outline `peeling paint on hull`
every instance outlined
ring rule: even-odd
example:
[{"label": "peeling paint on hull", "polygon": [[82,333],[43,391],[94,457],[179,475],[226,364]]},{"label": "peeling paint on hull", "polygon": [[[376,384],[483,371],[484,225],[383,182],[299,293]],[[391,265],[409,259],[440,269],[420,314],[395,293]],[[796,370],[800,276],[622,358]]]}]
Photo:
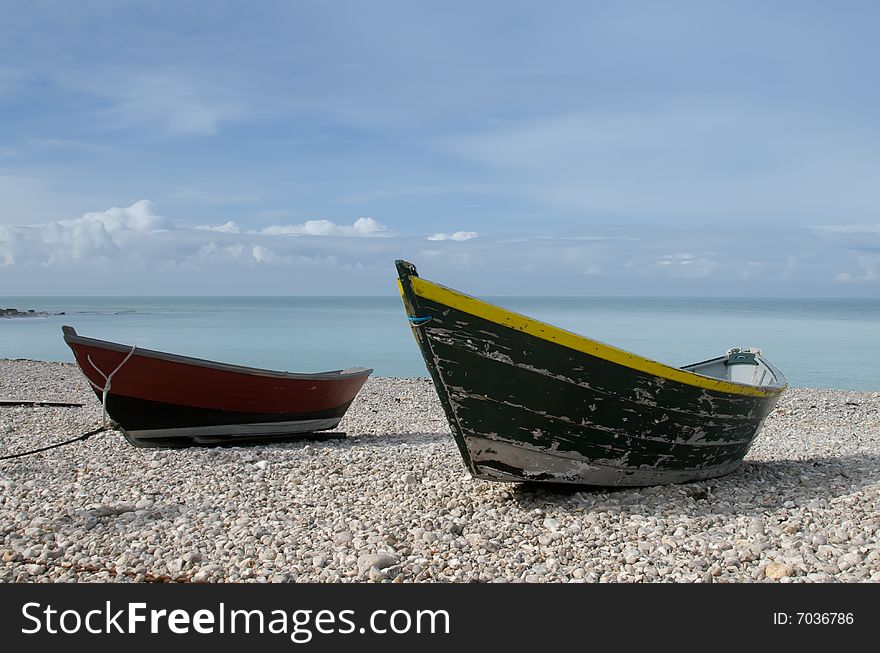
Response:
[{"label": "peeling paint on hull", "polygon": [[[430,287],[430,292],[417,292],[411,279],[418,277],[412,265],[398,261],[402,293],[408,316],[431,319],[412,328],[442,403],[461,455],[472,475],[487,480],[635,486],[685,482],[721,476],[737,469],[785,386],[783,378],[777,386],[759,389],[727,383],[669,368],[668,378],[627,364],[624,351],[612,350],[621,363],[590,352],[590,340],[579,350],[554,342],[534,320],[521,327],[527,319],[486,304],[481,316],[442,301],[445,294],[461,297],[449,290],[418,278],[418,290]],[[639,358],[643,368],[665,370],[664,366]],[[595,350],[601,353],[606,346],[596,343]]]},{"label": "peeling paint on hull", "polygon": [[465,441],[471,456],[471,469],[474,476],[483,480],[547,482],[566,484],[581,484],[607,486],[642,486],[677,483],[707,479],[731,473],[739,467],[742,461],[736,460],[698,470],[689,469],[676,470],[641,469],[624,466],[616,466],[598,461],[590,462],[581,457],[567,457],[550,452],[477,437],[466,437]]}]

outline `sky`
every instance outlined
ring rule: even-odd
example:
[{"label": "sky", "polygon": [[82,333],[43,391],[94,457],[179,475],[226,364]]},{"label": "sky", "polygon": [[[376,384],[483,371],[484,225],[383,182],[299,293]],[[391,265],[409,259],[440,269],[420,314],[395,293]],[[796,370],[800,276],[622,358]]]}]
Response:
[{"label": "sky", "polygon": [[880,5],[873,2],[499,2],[189,1],[0,2],[0,295],[380,295],[396,293],[393,260],[406,257],[428,278],[472,294],[508,295],[765,296],[880,296],[880,39]]}]

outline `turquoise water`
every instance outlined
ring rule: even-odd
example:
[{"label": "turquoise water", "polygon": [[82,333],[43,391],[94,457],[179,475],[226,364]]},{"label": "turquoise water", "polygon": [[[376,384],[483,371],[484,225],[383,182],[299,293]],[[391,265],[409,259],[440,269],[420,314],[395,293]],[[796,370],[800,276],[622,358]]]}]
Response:
[{"label": "turquoise water", "polygon": [[[61,337],[61,324],[73,325],[81,335],[220,361],[276,369],[309,372],[356,366],[372,367],[379,376],[427,376],[398,297],[13,297],[0,299],[0,306],[67,314],[40,318],[0,319],[0,358],[72,361],[72,356]],[[713,357],[734,346],[759,346],[772,363],[784,372],[792,386],[880,391],[880,299],[786,299],[502,297],[486,299],[502,306],[649,357],[678,366]]]}]

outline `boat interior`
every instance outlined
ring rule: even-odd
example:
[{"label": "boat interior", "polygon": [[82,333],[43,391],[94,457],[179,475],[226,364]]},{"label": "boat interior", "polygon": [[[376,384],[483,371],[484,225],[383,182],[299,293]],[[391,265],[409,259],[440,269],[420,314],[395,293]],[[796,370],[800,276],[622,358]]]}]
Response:
[{"label": "boat interior", "polygon": [[706,376],[759,387],[781,385],[786,382],[779,372],[764,362],[759,349],[741,349],[735,348],[728,351],[725,356],[682,367],[683,370]]}]

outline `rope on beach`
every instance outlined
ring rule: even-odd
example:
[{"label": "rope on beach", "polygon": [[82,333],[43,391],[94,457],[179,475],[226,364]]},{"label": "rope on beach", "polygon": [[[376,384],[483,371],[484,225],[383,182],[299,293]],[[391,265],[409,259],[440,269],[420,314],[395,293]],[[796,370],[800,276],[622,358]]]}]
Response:
[{"label": "rope on beach", "polygon": [[130,351],[115,369],[107,376],[91,359],[87,354],[87,360],[92,366],[105,380],[105,385],[102,387],[96,384],[87,377],[87,379],[93,387],[102,392],[102,418],[103,428],[107,428],[107,416],[106,405],[108,393],[111,387],[112,377],[118,372],[134,353],[137,347],[136,345],[133,345]]},{"label": "rope on beach", "polygon": [[76,402],[71,402],[48,400],[32,400],[10,399],[0,399],[0,407],[15,406],[49,407],[82,407],[84,404]]},{"label": "rope on beach", "polygon": [[111,430],[106,426],[101,426],[101,427],[78,436],[72,439],[64,441],[36,449],[0,457],[0,461],[12,459],[26,456],[49,450],[80,441],[83,441],[95,435],[104,431]]},{"label": "rope on beach", "polygon": [[407,316],[407,318],[412,325],[416,327],[426,324],[433,319],[433,316],[418,317],[416,316]]}]

